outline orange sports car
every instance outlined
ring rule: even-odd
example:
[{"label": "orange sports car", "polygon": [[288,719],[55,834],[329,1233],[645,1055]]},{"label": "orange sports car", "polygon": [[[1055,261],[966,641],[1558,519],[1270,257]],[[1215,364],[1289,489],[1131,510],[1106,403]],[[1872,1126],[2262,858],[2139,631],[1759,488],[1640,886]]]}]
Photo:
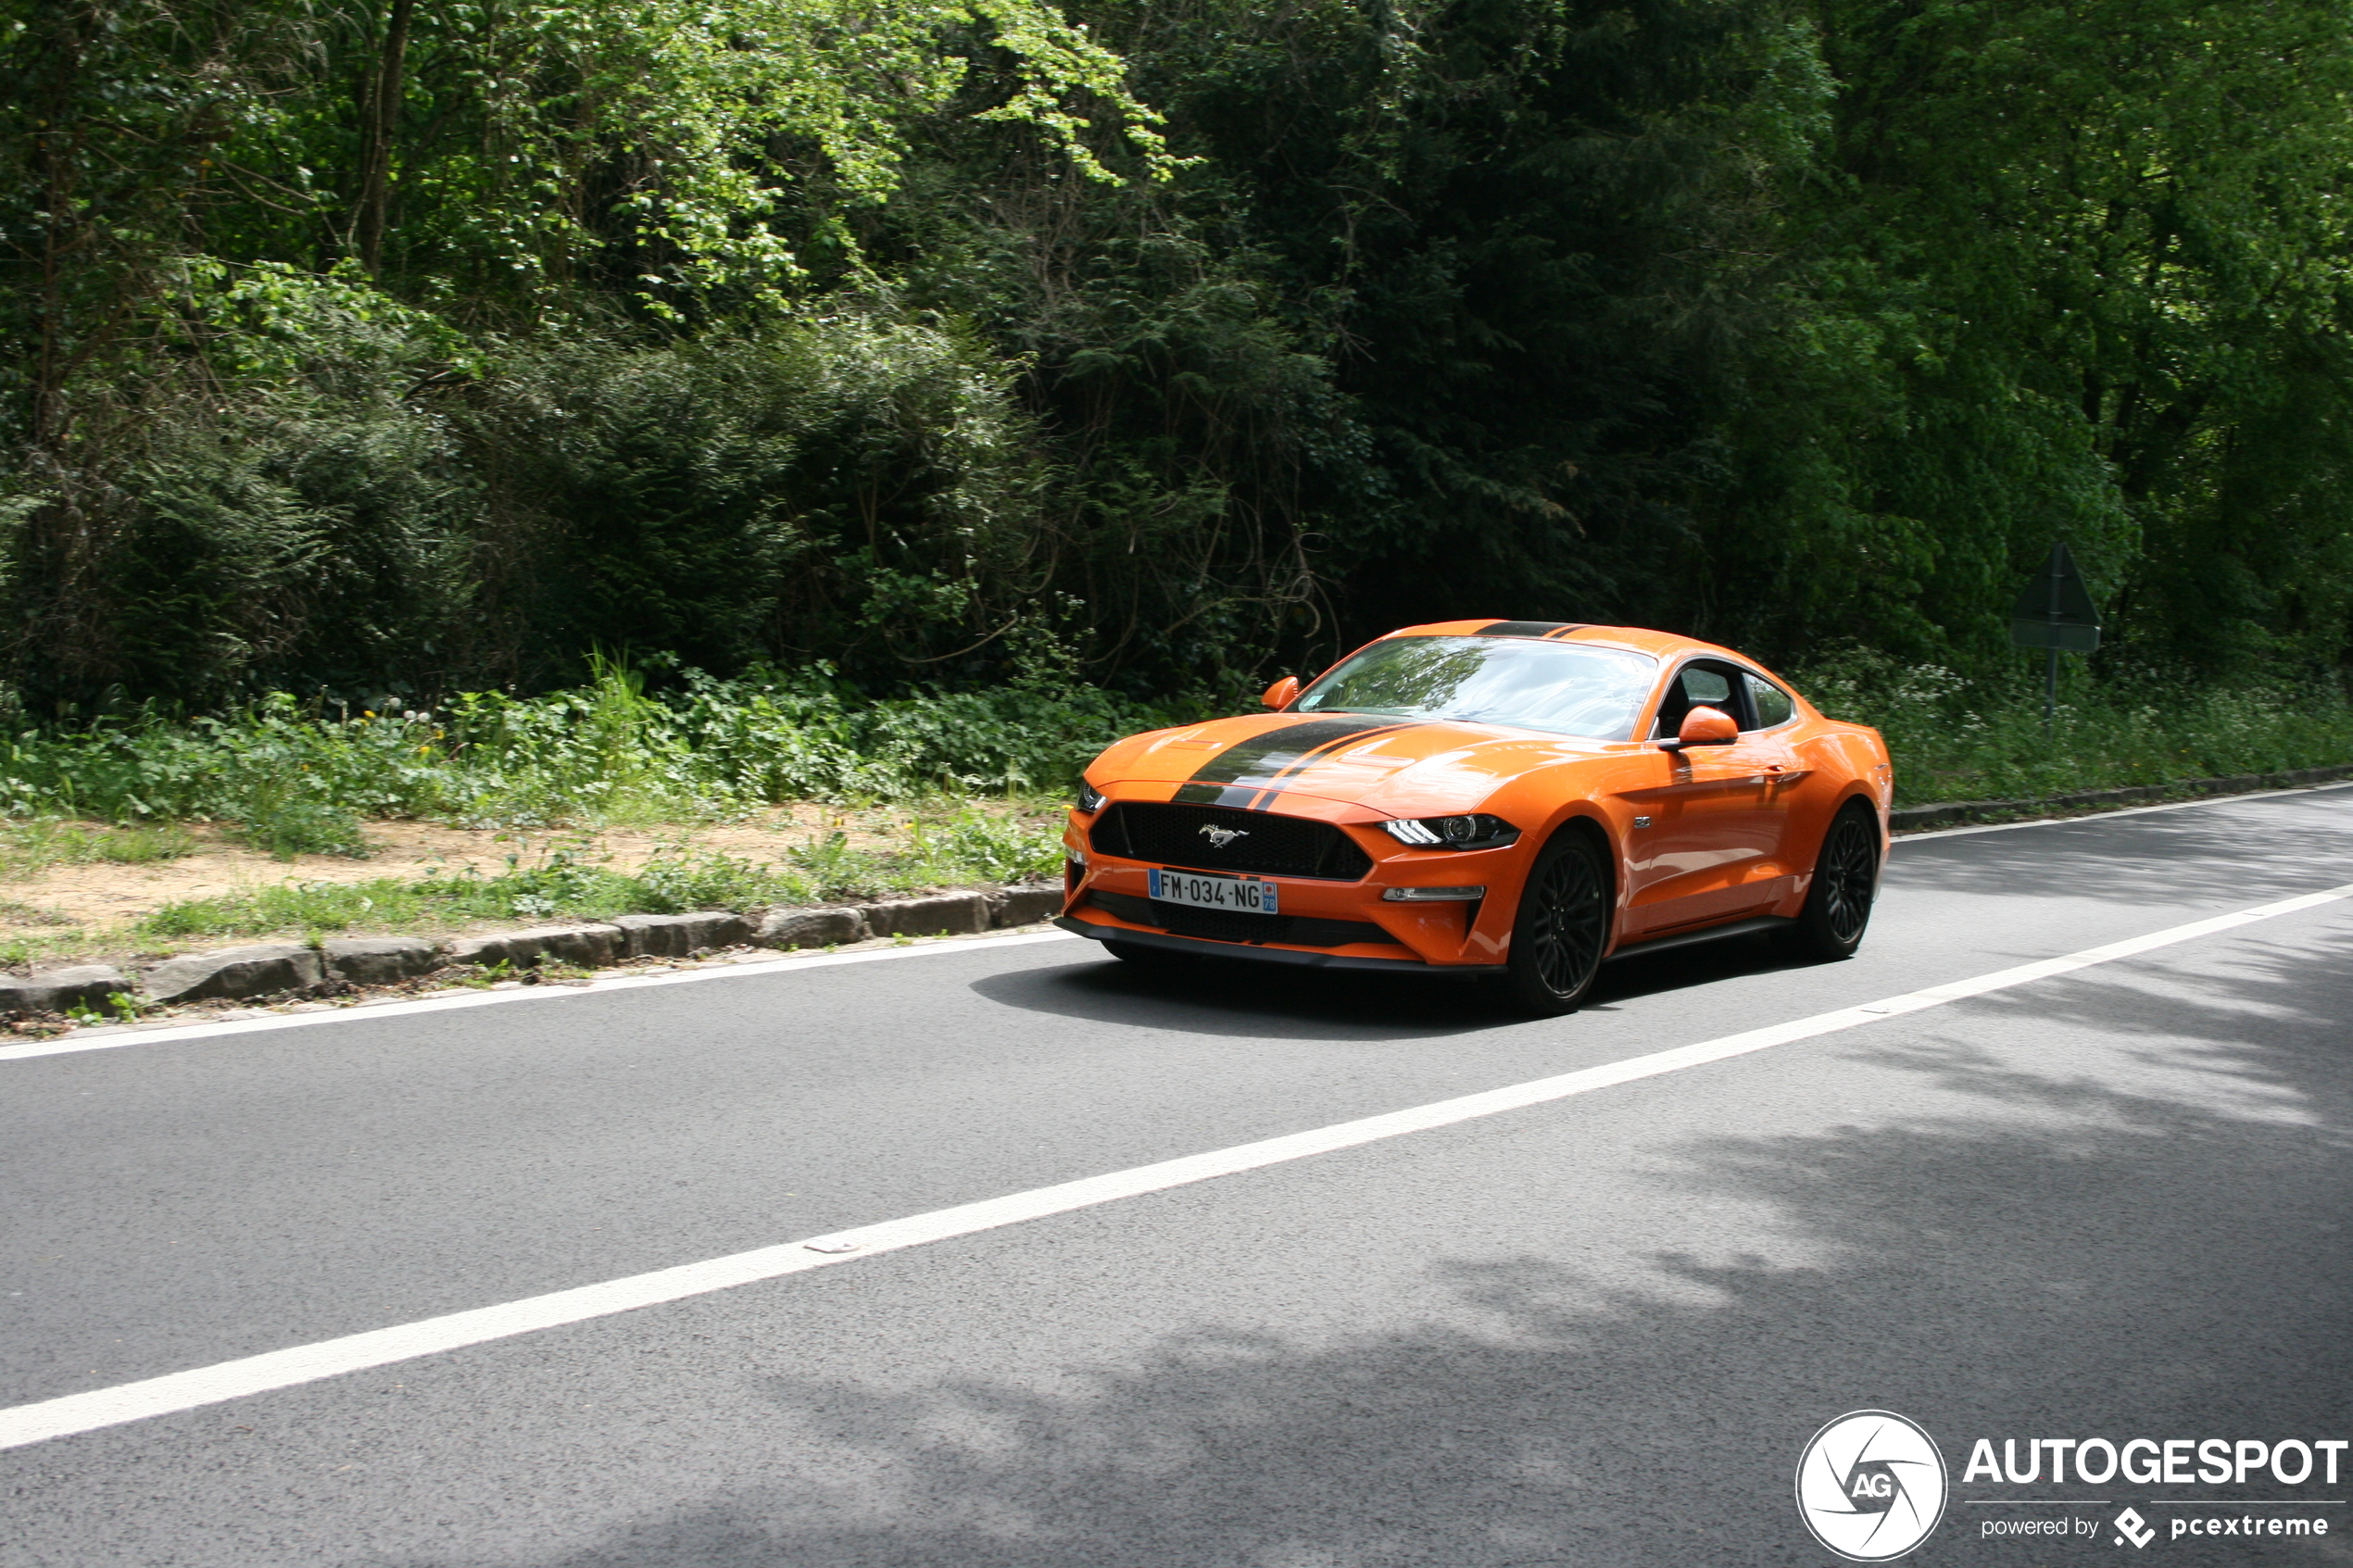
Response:
[{"label": "orange sports car", "polygon": [[1608,958],[1768,929],[1800,954],[1829,960],[1851,954],[1864,936],[1886,847],[1892,763],[1876,730],[1827,720],[1761,665],[1722,647],[1646,629],[1532,621],[1462,621],[1405,628],[1366,645],[1307,685],[1285,676],[1262,699],[1272,711],[1142,734],[1114,744],[1087,768],[1066,833],[1066,905],[1057,923],[1136,963],[1192,956],[1475,976],[1512,1010],[1547,1015],[1573,1009]]}]

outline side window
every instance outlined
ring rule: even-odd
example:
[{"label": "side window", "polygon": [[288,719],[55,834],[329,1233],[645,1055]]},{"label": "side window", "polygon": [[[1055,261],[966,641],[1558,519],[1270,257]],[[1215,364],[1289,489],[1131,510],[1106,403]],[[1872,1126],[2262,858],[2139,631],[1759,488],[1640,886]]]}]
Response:
[{"label": "side window", "polygon": [[1686,710],[1692,706],[1708,706],[1730,711],[1732,684],[1724,675],[1713,670],[1693,666],[1684,671],[1681,680],[1686,698]]},{"label": "side window", "polygon": [[1745,679],[1758,729],[1770,729],[1786,721],[1793,716],[1793,703],[1789,695],[1771,683],[1753,674],[1746,674]]},{"label": "side window", "polygon": [[1657,738],[1675,735],[1684,717],[1693,707],[1713,707],[1730,715],[1744,728],[1749,727],[1744,708],[1733,683],[1743,673],[1716,665],[1694,664],[1686,666],[1670,684],[1662,698],[1654,733]]}]

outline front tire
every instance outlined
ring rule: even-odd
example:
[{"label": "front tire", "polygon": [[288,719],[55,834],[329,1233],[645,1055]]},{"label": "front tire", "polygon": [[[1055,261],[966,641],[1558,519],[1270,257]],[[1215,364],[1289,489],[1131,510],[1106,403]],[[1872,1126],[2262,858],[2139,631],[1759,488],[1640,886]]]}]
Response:
[{"label": "front tire", "polygon": [[1505,973],[1491,984],[1494,998],[1506,1011],[1531,1017],[1557,1016],[1573,1010],[1590,990],[1598,973],[1610,930],[1611,885],[1600,851],[1587,834],[1566,826],[1544,844],[1530,869],[1512,929]]},{"label": "front tire", "polygon": [[1873,907],[1880,869],[1880,837],[1876,813],[1858,801],[1842,809],[1826,834],[1804,907],[1795,924],[1781,934],[1785,949],[1794,957],[1814,961],[1834,961],[1852,957],[1865,935]]}]

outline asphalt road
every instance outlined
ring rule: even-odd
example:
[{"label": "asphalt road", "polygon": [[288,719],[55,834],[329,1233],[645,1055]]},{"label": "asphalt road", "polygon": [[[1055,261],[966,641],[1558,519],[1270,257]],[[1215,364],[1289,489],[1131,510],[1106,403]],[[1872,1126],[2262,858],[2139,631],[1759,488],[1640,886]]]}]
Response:
[{"label": "asphalt road", "polygon": [[[1925,1426],[1951,1469],[1950,1506],[1911,1563],[2353,1562],[2353,1450],[2336,1484],[2026,1486],[1962,1478],[1975,1438],[2353,1439],[2353,900],[2342,900],[2061,976],[1589,1094],[821,1270],[0,1452],[0,1564],[1240,1568],[1832,1562],[1801,1524],[1791,1480],[1807,1436],[1840,1413],[1874,1406]],[[1788,968],[1751,939],[1613,965],[1593,1005],[1562,1021],[1495,1022],[1449,985],[1233,969],[1155,983],[1078,941],[953,944],[878,961],[447,1011],[348,1015],[301,1028],[0,1061],[0,1406],[28,1403],[1148,1163],[1638,1057],[2353,882],[2353,790],[2334,789],[1902,843],[1863,953],[1847,964]],[[2174,1537],[2172,1519],[2325,1517],[2323,1537]],[[2082,1518],[2078,1537],[1986,1536],[1989,1519]],[[2129,1502],[2159,1532],[2145,1549],[2119,1543],[2108,1520]]]}]

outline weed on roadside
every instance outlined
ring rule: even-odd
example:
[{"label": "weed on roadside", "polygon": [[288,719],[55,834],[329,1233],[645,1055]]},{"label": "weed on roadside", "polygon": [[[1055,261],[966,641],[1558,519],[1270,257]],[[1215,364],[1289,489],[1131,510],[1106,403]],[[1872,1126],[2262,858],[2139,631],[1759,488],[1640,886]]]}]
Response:
[{"label": "weed on roadside", "polygon": [[79,1003],[66,1008],[65,1016],[78,1026],[87,1027],[135,1022],[150,1009],[143,999],[129,992],[113,992],[107,997],[105,1011],[94,1010]]},{"label": "weed on roadside", "polygon": [[464,968],[451,976],[453,983],[459,985],[477,989],[487,989],[501,982],[517,977],[511,960],[501,959],[490,964]]},{"label": "weed on roadside", "polygon": [[0,940],[0,968],[14,970],[52,967],[88,960],[90,955],[107,947],[100,935],[78,927],[69,926],[57,930],[14,932]]},{"label": "weed on roadside", "polygon": [[365,859],[370,852],[357,814],[344,807],[310,798],[296,797],[263,802],[248,809],[239,834],[246,844],[281,860],[292,860],[302,855],[320,855]]}]

